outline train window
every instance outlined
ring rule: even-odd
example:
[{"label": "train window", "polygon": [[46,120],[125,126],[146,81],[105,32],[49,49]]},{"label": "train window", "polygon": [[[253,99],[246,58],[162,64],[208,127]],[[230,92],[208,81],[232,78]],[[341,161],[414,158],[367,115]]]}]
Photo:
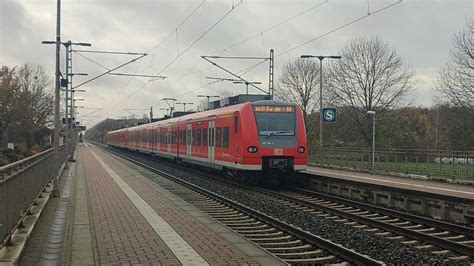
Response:
[{"label": "train window", "polygon": [[234,132],[237,133],[238,131],[238,118],[236,115],[234,118]]},{"label": "train window", "polygon": [[196,129],[193,129],[192,132],[192,145],[196,145],[197,144],[196,137]]},{"label": "train window", "polygon": [[223,130],[223,147],[229,147],[229,127],[224,127]]},{"label": "train window", "polygon": [[203,146],[207,146],[208,142],[207,143],[208,138],[207,133],[207,131],[208,133],[207,128],[203,128],[205,129],[202,129],[202,144]]},{"label": "train window", "polygon": [[216,147],[221,147],[222,145],[222,128],[216,128]]},{"label": "train window", "polygon": [[197,129],[197,146],[201,146],[201,129]]},{"label": "train window", "polygon": [[209,131],[209,146],[213,147],[214,145],[214,128],[210,128]]}]

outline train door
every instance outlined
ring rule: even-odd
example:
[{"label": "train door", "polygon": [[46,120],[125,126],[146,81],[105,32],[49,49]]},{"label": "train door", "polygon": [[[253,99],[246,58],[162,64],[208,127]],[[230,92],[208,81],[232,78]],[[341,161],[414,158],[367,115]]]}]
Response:
[{"label": "train door", "polygon": [[156,142],[155,140],[156,149],[156,153],[159,153],[160,151],[160,144],[161,140],[160,135],[160,129],[161,128],[157,127],[155,132],[156,136]]},{"label": "train door", "polygon": [[170,153],[171,153],[171,140],[172,134],[171,125],[169,125],[167,129],[167,152]]},{"label": "train door", "polygon": [[209,127],[208,125],[209,130],[208,135],[209,139],[208,144],[208,158],[209,162],[214,163],[214,156],[215,138],[214,136],[215,132],[215,121],[209,121]]},{"label": "train door", "polygon": [[192,125],[190,122],[188,125],[187,123],[186,138],[186,158],[191,158],[192,142]]}]

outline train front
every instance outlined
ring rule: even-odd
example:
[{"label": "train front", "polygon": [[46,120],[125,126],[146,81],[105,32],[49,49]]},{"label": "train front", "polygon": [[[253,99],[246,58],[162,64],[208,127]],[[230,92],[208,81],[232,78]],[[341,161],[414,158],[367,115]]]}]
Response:
[{"label": "train front", "polygon": [[271,174],[282,173],[289,173],[306,169],[307,163],[307,142],[304,121],[301,109],[295,104],[276,101],[258,101],[252,103],[252,109],[255,118],[257,138],[251,138],[258,142],[256,145],[247,147],[247,152],[258,154],[262,164],[262,170],[267,173]]}]

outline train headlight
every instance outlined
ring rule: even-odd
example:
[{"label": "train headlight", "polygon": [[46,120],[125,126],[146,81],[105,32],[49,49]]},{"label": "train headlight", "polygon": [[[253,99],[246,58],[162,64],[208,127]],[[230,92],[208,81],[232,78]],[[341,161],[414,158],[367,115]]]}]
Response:
[{"label": "train headlight", "polygon": [[305,148],[302,146],[301,146],[296,150],[300,153],[304,153],[305,152]]},{"label": "train headlight", "polygon": [[248,152],[251,153],[256,153],[258,150],[258,148],[254,146],[249,146],[247,149]]}]

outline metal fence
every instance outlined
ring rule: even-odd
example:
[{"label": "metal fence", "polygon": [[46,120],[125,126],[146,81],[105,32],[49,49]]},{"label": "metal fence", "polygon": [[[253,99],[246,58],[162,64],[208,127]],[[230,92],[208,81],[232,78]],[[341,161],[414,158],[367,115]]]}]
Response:
[{"label": "metal fence", "polygon": [[[60,170],[55,167],[54,160],[54,149],[52,148],[38,154],[10,164],[0,168],[0,248],[9,238],[10,234],[36,198],[41,192],[47,184]],[[61,147],[59,153],[60,163],[59,168],[65,160],[65,149]]]},{"label": "metal fence", "polygon": [[375,149],[375,155],[374,166],[372,169],[372,149],[359,148],[325,147],[323,148],[309,149],[309,163],[313,163],[320,166],[335,166],[355,169],[410,174],[430,176],[453,179],[474,179],[474,151],[457,151],[435,150],[399,150]]}]

